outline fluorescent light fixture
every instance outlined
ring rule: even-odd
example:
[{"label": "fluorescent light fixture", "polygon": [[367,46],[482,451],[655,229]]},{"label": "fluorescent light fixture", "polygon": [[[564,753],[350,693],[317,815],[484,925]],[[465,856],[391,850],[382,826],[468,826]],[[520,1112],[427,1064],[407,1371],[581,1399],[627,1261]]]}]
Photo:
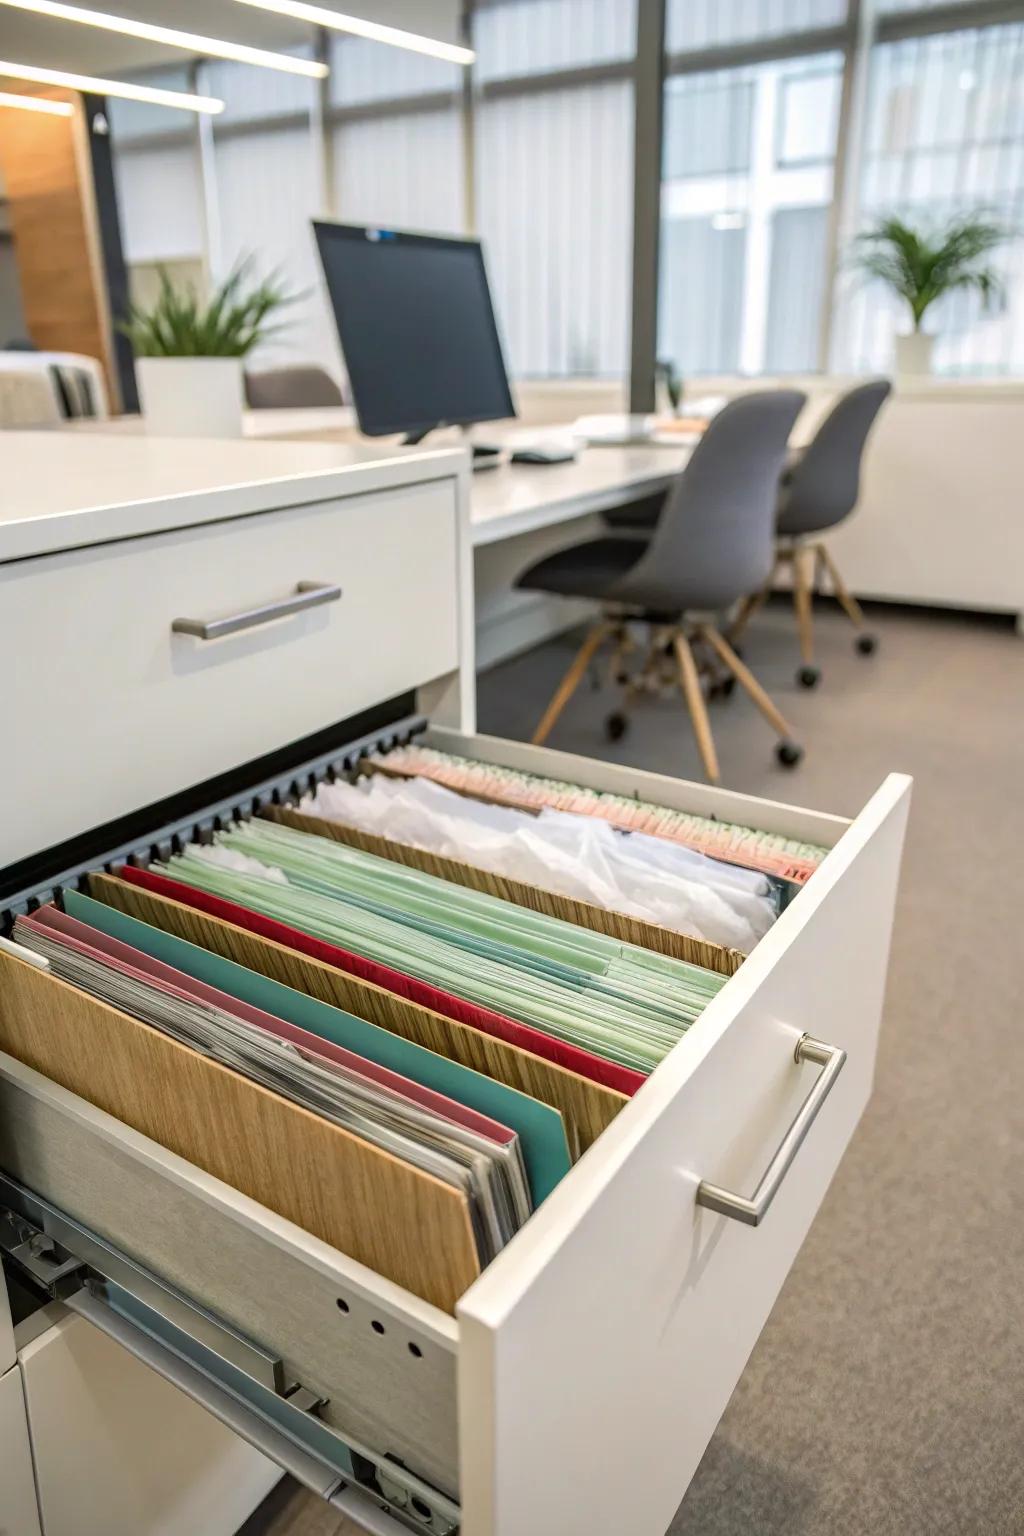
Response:
[{"label": "fluorescent light fixture", "polygon": [[0,91],[0,108],[7,107],[65,117],[73,115],[74,108],[71,103],[56,101],[36,97],[19,95]]},{"label": "fluorescent light fixture", "polygon": [[207,114],[217,114],[224,110],[224,102],[216,98],[195,95],[125,82],[116,81],[0,60],[0,78],[10,77],[67,87],[82,92],[123,98]]},{"label": "fluorescent light fixture", "polygon": [[236,2],[314,25],[343,32],[366,39],[402,48],[458,64],[467,65],[473,62],[476,54],[470,49],[342,13],[321,5],[308,3],[304,0],[236,0]]},{"label": "fluorescent light fixture", "polygon": [[63,3],[59,0],[0,0],[0,4],[54,19],[74,22],[112,32],[187,50],[192,53],[217,57],[313,78],[323,78],[328,72],[327,66],[318,62],[191,33]]}]

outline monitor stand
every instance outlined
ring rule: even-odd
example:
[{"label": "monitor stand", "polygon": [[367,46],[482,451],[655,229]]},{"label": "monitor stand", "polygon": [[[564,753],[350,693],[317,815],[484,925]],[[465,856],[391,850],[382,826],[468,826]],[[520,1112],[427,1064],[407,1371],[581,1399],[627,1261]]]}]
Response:
[{"label": "monitor stand", "polygon": [[[463,439],[463,444],[471,450],[473,472],[497,467],[502,461],[503,450],[499,445],[483,444],[469,440],[467,428],[462,426],[459,431]],[[434,428],[430,427],[405,434],[402,440],[402,446],[415,446],[421,443]]]}]

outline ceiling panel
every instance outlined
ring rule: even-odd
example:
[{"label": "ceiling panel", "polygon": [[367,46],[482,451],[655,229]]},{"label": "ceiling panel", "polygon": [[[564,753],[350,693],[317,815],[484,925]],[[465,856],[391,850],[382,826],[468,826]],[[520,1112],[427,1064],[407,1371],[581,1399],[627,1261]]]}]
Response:
[{"label": "ceiling panel", "polygon": [[[142,42],[72,22],[57,21],[0,5],[0,55],[2,59],[51,68],[105,75],[176,63],[187,56],[180,50]],[[280,49],[308,40],[310,29],[303,24],[229,0],[90,0],[91,8],[263,48]],[[458,40],[459,0],[318,0],[328,8],[453,42]]]}]

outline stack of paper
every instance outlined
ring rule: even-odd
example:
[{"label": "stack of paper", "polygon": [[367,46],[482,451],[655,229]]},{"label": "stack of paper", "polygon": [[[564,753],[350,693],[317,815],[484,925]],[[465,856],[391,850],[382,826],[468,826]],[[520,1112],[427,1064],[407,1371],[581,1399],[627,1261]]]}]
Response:
[{"label": "stack of paper", "polygon": [[320,838],[271,823],[253,822],[219,835],[213,847],[193,847],[158,868],[176,880],[219,895],[437,985],[639,1071],[653,1070],[725,982],[724,976],[619,941]]},{"label": "stack of paper", "polygon": [[506,805],[515,805],[535,811],[552,808],[600,818],[623,831],[642,832],[674,842],[738,866],[799,883],[807,881],[825,857],[828,849],[748,827],[673,809],[633,797],[622,796],[439,751],[416,743],[371,756],[367,763],[386,773],[407,776],[426,776],[463,794]]},{"label": "stack of paper", "polygon": [[421,848],[528,884],[748,954],[775,920],[776,910],[769,877],[707,857],[684,846],[639,832],[622,833],[598,817],[546,808],[537,815],[520,808],[470,799],[426,777],[399,778],[373,773],[352,784],[342,780],[322,784],[300,801],[299,812]]},{"label": "stack of paper", "polygon": [[357,1056],[204,984],[91,927],[49,907],[34,916],[16,919],[14,940],[47,960],[52,974],[103,1000],[360,1137],[364,1141],[463,1192],[468,1201],[480,1263],[492,1258],[529,1216],[532,1207],[518,1137],[507,1128],[388,1072],[376,1072]]}]

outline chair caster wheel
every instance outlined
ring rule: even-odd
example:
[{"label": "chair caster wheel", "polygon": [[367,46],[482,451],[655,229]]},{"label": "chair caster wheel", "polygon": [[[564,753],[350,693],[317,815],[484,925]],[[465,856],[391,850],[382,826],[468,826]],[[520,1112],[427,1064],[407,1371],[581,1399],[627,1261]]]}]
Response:
[{"label": "chair caster wheel", "polygon": [[804,754],[804,750],[800,745],[788,740],[781,740],[776,747],[776,758],[781,765],[790,768],[795,767],[801,760]]},{"label": "chair caster wheel", "polygon": [[815,687],[820,680],[821,673],[819,668],[812,666],[802,666],[797,673],[797,681],[801,687],[810,689]]},{"label": "chair caster wheel", "polygon": [[858,636],[855,643],[857,652],[863,655],[868,655],[872,654],[877,650],[878,644],[877,637],[871,634],[863,634]]},{"label": "chair caster wheel", "polygon": [[623,713],[617,711],[608,715],[604,723],[605,733],[608,740],[614,742],[621,740],[627,733],[629,725],[628,717]]}]

